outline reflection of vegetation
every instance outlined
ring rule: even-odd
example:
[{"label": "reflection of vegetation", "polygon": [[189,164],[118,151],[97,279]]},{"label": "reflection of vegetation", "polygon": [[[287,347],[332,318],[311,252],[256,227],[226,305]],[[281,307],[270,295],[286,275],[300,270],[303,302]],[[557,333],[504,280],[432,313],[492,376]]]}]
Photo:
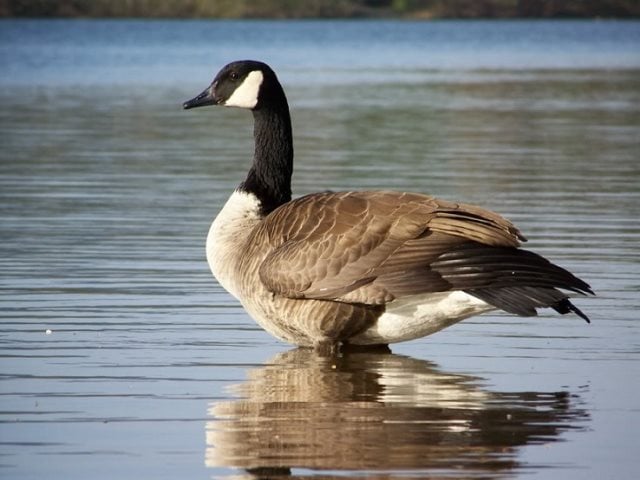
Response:
[{"label": "reflection of vegetation", "polygon": [[318,17],[373,17],[400,16],[416,18],[501,18],[524,17],[615,17],[640,16],[640,3],[636,0],[316,0],[310,1],[294,0],[55,0],[0,0],[0,16],[43,16],[134,17],[203,17],[226,18],[285,18]]}]

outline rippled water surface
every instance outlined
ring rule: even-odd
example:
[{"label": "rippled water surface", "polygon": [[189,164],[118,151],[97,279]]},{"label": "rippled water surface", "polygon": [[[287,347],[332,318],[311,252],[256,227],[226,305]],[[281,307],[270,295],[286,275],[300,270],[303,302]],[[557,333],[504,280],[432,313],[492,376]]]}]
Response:
[{"label": "rippled water surface", "polygon": [[[640,334],[640,22],[287,22],[1,21],[0,26],[0,317],[0,478],[268,478],[291,476],[382,478],[632,478],[640,465],[637,454]],[[419,191],[489,207],[513,219],[529,239],[528,245],[591,283],[598,297],[575,300],[593,322],[543,312],[537,319],[491,314],[473,318],[430,337],[394,346],[393,353],[360,353],[327,360],[283,344],[261,331],[209,274],[203,246],[210,221],[249,166],[252,146],[250,113],[209,108],[183,113],[179,104],[203,89],[223,63],[246,56],[266,60],[279,72],[292,108],[296,153],[295,194],[327,189],[388,188]]]}]

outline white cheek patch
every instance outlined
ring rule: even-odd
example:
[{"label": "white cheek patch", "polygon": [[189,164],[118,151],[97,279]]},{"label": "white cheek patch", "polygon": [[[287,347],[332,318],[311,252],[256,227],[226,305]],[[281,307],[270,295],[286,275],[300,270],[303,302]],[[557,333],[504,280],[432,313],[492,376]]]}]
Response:
[{"label": "white cheek patch", "polygon": [[231,107],[235,107],[251,109],[257,105],[260,87],[263,81],[263,75],[261,71],[256,70],[249,73],[242,83],[227,100],[224,104],[224,106]]}]

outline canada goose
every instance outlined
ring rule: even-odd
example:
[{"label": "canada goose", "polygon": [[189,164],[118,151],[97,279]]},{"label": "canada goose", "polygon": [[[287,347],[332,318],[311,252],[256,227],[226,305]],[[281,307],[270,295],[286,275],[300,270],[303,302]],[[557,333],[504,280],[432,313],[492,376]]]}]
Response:
[{"label": "canada goose", "polygon": [[255,148],[253,163],[244,181],[240,183],[211,225],[206,242],[207,261],[218,282],[240,301],[249,314],[266,330],[282,340],[301,346],[312,346],[322,352],[334,352],[340,344],[383,345],[429,335],[471,316],[496,309],[522,316],[535,316],[539,307],[550,307],[562,314],[573,312],[589,322],[589,318],[570,302],[567,292],[594,294],[588,284],[537,254],[518,248],[524,237],[507,219],[479,207],[440,200],[426,195],[388,191],[321,192],[291,200],[293,153],[291,122],[286,96],[272,68],[259,61],[237,61],[224,66],[205,91],[183,104],[184,109],[213,105],[250,109],[253,113]]}]

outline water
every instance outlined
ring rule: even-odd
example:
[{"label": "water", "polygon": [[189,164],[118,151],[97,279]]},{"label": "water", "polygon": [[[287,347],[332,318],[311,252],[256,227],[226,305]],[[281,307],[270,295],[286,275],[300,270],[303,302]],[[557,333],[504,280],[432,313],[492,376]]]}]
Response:
[{"label": "water", "polygon": [[[294,476],[384,478],[391,476],[461,478],[631,478],[639,466],[637,461],[640,277],[640,22],[257,22],[19,21],[0,21],[0,236],[0,345],[0,478],[198,478]],[[569,268],[592,285],[599,296],[575,301],[592,318],[592,324],[546,312],[534,320],[494,314],[473,318],[428,338],[393,346],[393,354],[360,354],[327,361],[283,344],[261,331],[209,275],[202,247],[211,218],[249,166],[252,124],[248,112],[207,109],[183,113],[179,104],[202,90],[224,62],[245,57],[265,59],[280,73],[292,107],[297,161],[293,187],[297,195],[322,189],[389,188],[420,191],[486,206],[510,217],[530,239],[528,247]]]}]

